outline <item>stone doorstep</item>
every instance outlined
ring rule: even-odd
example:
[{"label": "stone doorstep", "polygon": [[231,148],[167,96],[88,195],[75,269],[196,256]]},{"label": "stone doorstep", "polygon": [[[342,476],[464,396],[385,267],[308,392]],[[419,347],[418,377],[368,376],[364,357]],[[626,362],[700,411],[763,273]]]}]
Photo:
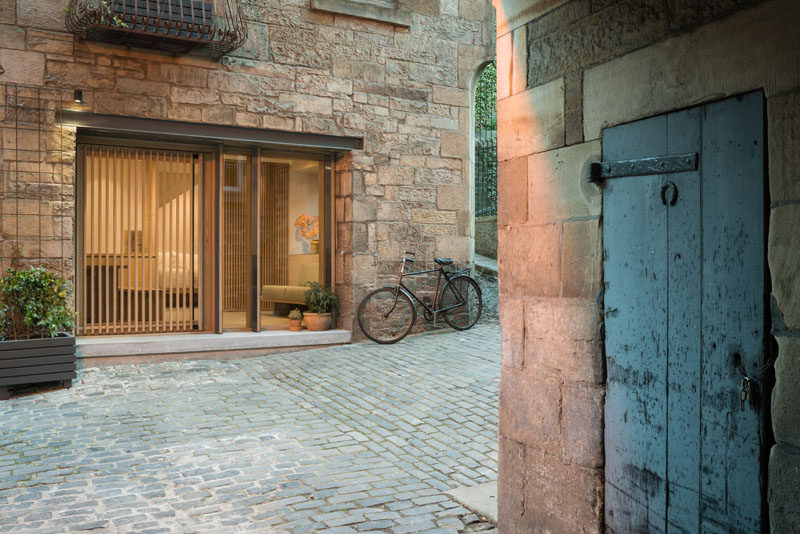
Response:
[{"label": "stone doorstep", "polygon": [[351,342],[351,332],[347,330],[337,330],[292,332],[284,331],[242,332],[232,332],[221,334],[178,334],[78,337],[76,341],[76,351],[78,359],[111,358],[130,356],[160,355],[213,352],[249,351],[263,349],[274,349],[346,344]]},{"label": "stone doorstep", "polygon": [[478,485],[459,487],[446,492],[465,507],[496,524],[498,515],[497,496],[497,482],[496,481]]},{"label": "stone doorstep", "polygon": [[475,256],[475,268],[479,271],[483,272],[487,274],[491,274],[496,276],[498,273],[498,260],[496,259],[480,255],[476,253]]}]

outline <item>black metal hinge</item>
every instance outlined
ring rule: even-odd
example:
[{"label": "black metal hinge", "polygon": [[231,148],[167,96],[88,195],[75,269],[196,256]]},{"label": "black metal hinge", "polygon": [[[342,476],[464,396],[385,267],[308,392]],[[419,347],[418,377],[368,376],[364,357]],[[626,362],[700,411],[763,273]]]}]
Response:
[{"label": "black metal hinge", "polygon": [[652,175],[696,171],[698,167],[698,153],[693,153],[611,162],[595,162],[589,164],[588,175],[588,182],[599,183],[606,179],[623,177]]}]

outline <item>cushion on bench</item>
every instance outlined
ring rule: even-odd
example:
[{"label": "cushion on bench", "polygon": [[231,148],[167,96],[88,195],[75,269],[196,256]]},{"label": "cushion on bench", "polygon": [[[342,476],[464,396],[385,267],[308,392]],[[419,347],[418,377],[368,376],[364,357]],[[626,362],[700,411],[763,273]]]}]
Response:
[{"label": "cushion on bench", "polygon": [[305,300],[304,295],[308,288],[307,286],[294,286],[272,285],[264,285],[262,288],[262,300],[267,301],[300,304],[305,304]]}]

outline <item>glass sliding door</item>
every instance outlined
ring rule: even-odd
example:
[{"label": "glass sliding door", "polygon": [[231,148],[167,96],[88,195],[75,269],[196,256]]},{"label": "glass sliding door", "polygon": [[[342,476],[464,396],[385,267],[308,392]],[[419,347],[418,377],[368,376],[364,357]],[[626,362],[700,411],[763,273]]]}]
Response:
[{"label": "glass sliding door", "polygon": [[324,282],[325,248],[326,235],[324,221],[324,184],[322,160],[299,157],[262,155],[260,167],[260,238],[261,320],[262,330],[288,328],[287,314],[295,307],[303,308],[307,282]]},{"label": "glass sliding door", "polygon": [[221,289],[223,313],[222,325],[224,330],[239,330],[250,329],[253,317],[251,302],[253,284],[251,264],[252,214],[253,193],[252,188],[252,160],[250,155],[225,154],[224,158],[222,178],[222,268],[223,272]]},{"label": "glass sliding door", "polygon": [[199,327],[199,228],[200,224],[199,187],[202,170],[196,153],[94,145],[83,145],[78,148],[81,173],[79,181],[81,214],[79,221],[77,285],[77,330],[79,335],[177,332],[193,331]]},{"label": "glass sliding door", "polygon": [[204,331],[288,329],[288,313],[295,307],[303,308],[308,282],[331,283],[329,229],[331,217],[330,174],[322,158],[251,150],[210,149],[202,146],[171,145],[131,146],[129,141],[108,141],[86,137],[78,146],[79,165],[76,290],[77,331],[79,335],[135,334]]}]

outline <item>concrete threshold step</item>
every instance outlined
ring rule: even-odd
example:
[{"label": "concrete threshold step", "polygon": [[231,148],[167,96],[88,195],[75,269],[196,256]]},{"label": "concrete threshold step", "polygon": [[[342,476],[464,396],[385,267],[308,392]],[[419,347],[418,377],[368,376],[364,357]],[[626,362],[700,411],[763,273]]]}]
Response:
[{"label": "concrete threshold step", "polygon": [[79,337],[76,341],[77,358],[113,358],[130,356],[180,354],[191,353],[240,351],[267,349],[292,348],[351,343],[351,331],[338,329],[323,331],[306,331],[294,332],[284,331],[244,332],[232,332],[221,334],[176,334]]},{"label": "concrete threshold step", "polygon": [[496,275],[498,274],[498,260],[493,258],[488,257],[477,254],[475,254],[475,258],[474,260],[476,269],[487,274]]},{"label": "concrete threshold step", "polygon": [[458,487],[446,492],[467,508],[496,524],[498,515],[497,498],[497,481],[487,483],[473,486]]}]

